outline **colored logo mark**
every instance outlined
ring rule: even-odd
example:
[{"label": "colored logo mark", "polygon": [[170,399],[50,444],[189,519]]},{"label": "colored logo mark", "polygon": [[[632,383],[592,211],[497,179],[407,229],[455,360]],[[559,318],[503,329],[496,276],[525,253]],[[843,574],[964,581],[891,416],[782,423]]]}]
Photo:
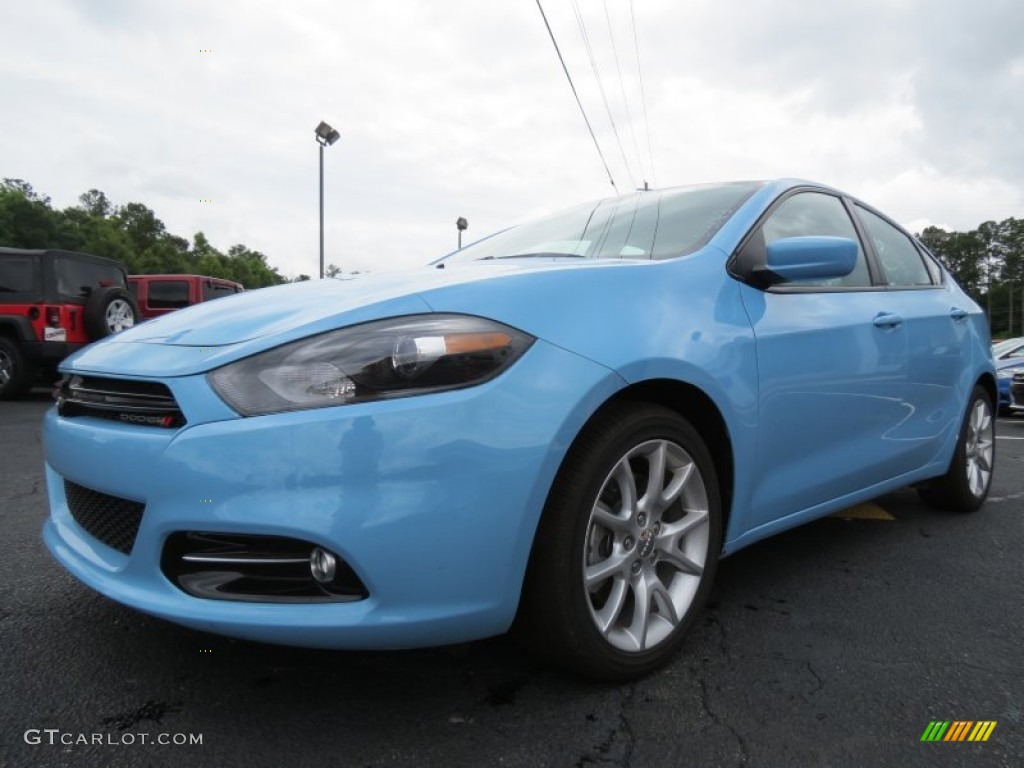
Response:
[{"label": "colored logo mark", "polygon": [[959,742],[965,741],[976,742],[988,741],[998,721],[931,721],[920,738],[922,742],[952,741]]}]

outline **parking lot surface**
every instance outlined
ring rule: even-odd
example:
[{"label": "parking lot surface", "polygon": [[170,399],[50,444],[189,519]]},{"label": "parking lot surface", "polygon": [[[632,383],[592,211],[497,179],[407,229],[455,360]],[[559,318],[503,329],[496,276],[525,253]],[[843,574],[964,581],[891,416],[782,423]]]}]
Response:
[{"label": "parking lot surface", "polygon": [[[674,663],[648,678],[626,686],[589,685],[540,665],[505,638],[441,649],[363,653],[314,651],[253,644],[192,631],[128,610],[92,592],[57,566],[39,539],[46,510],[39,423],[49,398],[39,391],[23,401],[0,403],[0,512],[4,527],[0,584],[0,766],[556,766],[1020,766],[1024,755],[1024,420],[1000,419],[993,493],[982,511],[967,516],[930,511],[908,490],[764,541],[722,561],[709,608]],[[987,742],[921,742],[924,731],[934,721],[996,721]]]}]

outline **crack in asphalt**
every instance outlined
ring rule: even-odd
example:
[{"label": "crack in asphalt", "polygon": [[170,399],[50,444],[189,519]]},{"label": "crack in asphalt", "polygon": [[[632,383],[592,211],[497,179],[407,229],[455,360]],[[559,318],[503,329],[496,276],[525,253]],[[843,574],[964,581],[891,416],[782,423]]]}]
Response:
[{"label": "crack in asphalt", "polygon": [[[618,726],[608,730],[604,739],[589,751],[581,755],[575,763],[576,768],[583,768],[588,765],[608,764],[620,766],[624,768],[630,768],[633,752],[635,748],[637,739],[627,712],[632,710],[635,706],[636,684],[634,683],[622,690],[618,715]],[[621,759],[616,759],[608,755],[616,741],[620,740],[620,735],[625,737],[621,739],[623,753]]]},{"label": "crack in asphalt", "polygon": [[736,728],[728,722],[724,720],[711,709],[710,704],[707,682],[702,674],[696,676],[697,677],[701,692],[701,704],[703,710],[715,725],[725,728],[732,736],[736,742],[740,753],[740,760],[737,764],[738,768],[747,765],[750,759],[748,749],[745,741]]},{"label": "crack in asphalt", "polygon": [[727,632],[726,628],[721,620],[719,612],[719,607],[717,603],[709,603],[706,609],[705,626],[716,626],[719,637],[718,642],[719,651],[724,659],[731,660],[731,655]]},{"label": "crack in asphalt", "polygon": [[632,754],[636,745],[636,736],[633,730],[632,725],[627,715],[627,710],[632,711],[635,706],[636,684],[634,683],[629,686],[628,693],[623,695],[619,714],[620,724],[620,728],[625,734],[627,738],[624,749],[624,753],[622,765],[627,768],[631,765]]},{"label": "crack in asphalt", "polygon": [[29,497],[39,494],[39,488],[40,482],[38,479],[33,481],[31,490],[23,491],[12,493],[14,494],[0,496],[0,502],[6,502]]},{"label": "crack in asphalt", "polygon": [[148,700],[143,706],[131,711],[117,714],[112,716],[103,718],[100,723],[105,726],[113,726],[122,731],[135,726],[141,722],[146,721],[161,724],[164,717],[169,714],[180,713],[182,709],[182,702],[158,702],[154,700]]},{"label": "crack in asphalt", "polygon": [[808,694],[808,696],[813,696],[824,688],[824,680],[815,669],[809,659],[806,663],[807,669],[815,679],[817,682],[817,687]]}]

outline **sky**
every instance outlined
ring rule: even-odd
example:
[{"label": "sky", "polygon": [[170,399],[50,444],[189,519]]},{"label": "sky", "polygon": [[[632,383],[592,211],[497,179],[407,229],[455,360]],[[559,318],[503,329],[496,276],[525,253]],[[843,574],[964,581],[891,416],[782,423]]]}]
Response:
[{"label": "sky", "polygon": [[[556,56],[535,0],[215,0],[35,0],[0,4],[0,104],[0,177],[22,178],[63,209],[92,187],[103,191],[114,204],[140,202],[153,209],[172,233],[190,238],[200,230],[223,252],[237,242],[260,251],[286,277],[319,273],[317,124],[325,119],[342,137],[325,151],[325,261],[347,271],[401,268],[422,264],[456,248],[456,218],[468,219],[467,242],[532,217],[615,194]],[[1024,14],[1016,0],[855,0],[846,3],[794,0],[541,0],[619,192],[721,180],[800,177],[833,185],[880,208],[916,233],[929,224],[966,231],[987,220],[1024,216]]]}]

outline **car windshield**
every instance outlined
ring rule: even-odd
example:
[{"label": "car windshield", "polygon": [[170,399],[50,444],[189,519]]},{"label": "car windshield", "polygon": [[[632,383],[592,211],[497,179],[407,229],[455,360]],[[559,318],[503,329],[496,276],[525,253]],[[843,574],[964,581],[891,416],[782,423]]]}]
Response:
[{"label": "car windshield", "polygon": [[654,192],[641,192],[586,204],[505,230],[468,246],[446,257],[446,263],[505,258],[547,257],[603,259],[665,259],[689,254],[705,245],[724,223],[761,184],[754,181],[684,187]]}]

